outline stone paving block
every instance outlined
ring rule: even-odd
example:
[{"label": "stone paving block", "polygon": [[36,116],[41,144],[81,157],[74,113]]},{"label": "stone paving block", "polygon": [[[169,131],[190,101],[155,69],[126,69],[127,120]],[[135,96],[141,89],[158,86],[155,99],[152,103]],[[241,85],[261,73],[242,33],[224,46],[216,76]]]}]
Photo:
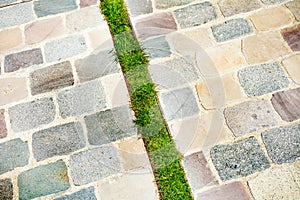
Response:
[{"label": "stone paving block", "polygon": [[0,139],[5,138],[7,135],[7,131],[5,119],[4,113],[4,109],[0,109]]},{"label": "stone paving block", "polygon": [[3,105],[18,101],[28,96],[27,85],[27,79],[24,77],[18,77],[20,78],[15,77],[11,77],[9,78],[1,78],[0,81],[0,105]]},{"label": "stone paving block", "polygon": [[65,124],[53,127],[43,130],[37,132],[33,134],[32,139],[32,144],[34,157],[38,161],[44,160],[51,157],[59,155],[65,155],[80,149],[85,146],[85,139],[83,133],[82,125],[78,122],[75,123],[73,122],[71,123]]},{"label": "stone paving block", "polygon": [[285,29],[282,31],[282,35],[285,40],[293,51],[300,51],[300,25],[293,26],[295,27]]},{"label": "stone paving block", "polygon": [[289,90],[280,92],[273,94],[271,101],[275,109],[281,117],[284,120],[289,122],[294,121],[298,119],[300,119],[300,88],[296,88],[296,89]]},{"label": "stone paving block", "polygon": [[97,3],[97,0],[80,0],[80,4],[79,4],[81,8],[89,6],[94,5]]},{"label": "stone paving block", "polygon": [[19,132],[29,130],[40,126],[41,125],[47,124],[53,121],[55,117],[55,106],[51,97],[47,97],[45,98],[37,99],[37,100],[20,104],[17,105],[10,108],[9,109],[10,122],[13,130],[16,132]]},{"label": "stone paving block", "polygon": [[87,45],[85,39],[82,35],[70,35],[63,38],[62,38],[49,42],[46,43],[44,48],[46,61],[48,62],[59,61],[63,59],[69,58],[84,52],[87,50]]},{"label": "stone paving block", "polygon": [[4,179],[0,180],[0,199],[5,200],[13,200],[13,185],[11,181],[11,179]]},{"label": "stone paving block", "polygon": [[167,57],[171,55],[171,52],[170,47],[165,37],[165,36],[155,38],[146,40],[142,45],[144,49],[144,50],[150,58],[151,59],[159,58],[163,57]]},{"label": "stone paving block", "polygon": [[287,8],[283,7],[275,7],[273,8],[262,10],[258,12],[251,15],[251,19],[253,23],[256,28],[257,29],[261,31],[267,31],[276,28],[286,25],[287,25],[293,22],[293,18]]},{"label": "stone paving block", "polygon": [[0,31],[0,53],[4,52],[11,49],[15,47],[17,47],[21,45],[23,41],[22,37],[22,33],[19,27],[15,27],[17,28],[8,29]]},{"label": "stone paving block", "polygon": [[285,4],[293,14],[298,22],[299,20],[300,22],[300,1],[298,0],[293,0],[295,1],[291,1],[286,4]]},{"label": "stone paving block", "polygon": [[241,182],[235,182],[225,185],[221,186],[208,190],[197,195],[197,200],[252,200],[252,198],[251,196],[245,187]]},{"label": "stone paving block", "polygon": [[39,69],[30,73],[30,81],[31,93],[34,95],[42,93],[51,91],[57,89],[73,85],[74,84],[74,80],[72,71],[72,67],[69,61],[64,62],[60,63],[40,69]]},{"label": "stone paving block", "polygon": [[248,37],[242,40],[242,46],[243,46],[242,50],[247,62],[250,64],[252,64],[268,62],[271,60],[276,60],[280,57],[286,55],[290,53],[289,49],[282,39],[281,35],[277,32],[268,32],[266,33],[262,33]]},{"label": "stone paving block", "polygon": [[[214,19],[216,19],[217,15],[214,6],[208,1],[205,2],[191,5],[190,5],[186,7],[175,10],[174,13],[175,17],[181,28],[186,28],[201,25],[213,20]],[[167,2],[169,1],[164,1]]]},{"label": "stone paving block", "polygon": [[0,3],[0,7],[2,7],[17,3],[21,0],[2,0]]},{"label": "stone paving block", "polygon": [[263,3],[267,5],[274,5],[289,1],[290,0],[262,0]]},{"label": "stone paving block", "polygon": [[278,164],[295,162],[295,161],[299,160],[300,156],[299,145],[300,147],[300,124],[296,124],[298,125],[292,125],[273,129],[263,132],[262,135],[263,142],[264,142],[268,153],[274,163]]},{"label": "stone paving block", "polygon": [[241,84],[248,96],[258,96],[276,91],[285,88],[289,86],[289,81],[286,76],[284,71],[279,63],[275,62],[271,63],[269,63],[258,65],[248,67],[243,69],[238,72],[238,76]]},{"label": "stone paving block", "polygon": [[203,153],[202,152],[198,152],[185,157],[184,156],[183,162],[183,166],[190,186],[193,191],[195,191],[204,187],[209,186],[217,185],[217,181],[209,167],[206,159]]},{"label": "stone paving block", "polygon": [[126,0],[126,4],[129,10],[130,16],[135,17],[140,15],[152,13],[153,11],[152,5],[152,1],[150,0]]},{"label": "stone paving block", "polygon": [[[52,18],[36,21],[25,26],[25,32],[24,30],[25,38],[25,43],[29,45],[39,43],[43,41],[57,37],[66,33],[66,28],[64,27],[63,20],[61,17],[54,17]],[[44,28],[46,24],[47,28]]]},{"label": "stone paving block", "polygon": [[18,167],[22,167],[28,164],[29,158],[29,151],[27,142],[23,142],[21,139],[15,139],[0,144],[0,153],[1,151],[0,159],[0,174],[2,174],[7,172],[13,170]]},{"label": "stone paving block", "polygon": [[110,50],[104,50],[106,51],[101,51],[95,52],[88,56],[83,59],[77,60],[75,63],[76,70],[78,74],[78,76],[81,82],[83,82],[91,80],[111,74],[116,73],[120,71],[120,68],[115,60],[116,60],[114,53]]},{"label": "stone paving block", "polygon": [[282,63],[285,69],[289,75],[290,77],[295,83],[300,84],[300,68],[298,67],[300,62],[300,54],[295,54],[297,55],[293,55],[283,60]]},{"label": "stone paving block", "polygon": [[34,198],[56,193],[67,190],[70,187],[68,175],[68,171],[66,165],[62,160],[58,160],[58,161],[37,167],[21,173],[18,177],[19,197],[21,199],[34,199]]},{"label": "stone paving block", "polygon": [[35,19],[35,18],[32,7],[32,3],[30,2],[26,3],[22,3],[11,6],[4,8],[0,9],[0,20],[1,18],[0,24],[0,28],[2,28],[19,25],[29,22]]},{"label": "stone paving block", "polygon": [[274,126],[278,124],[278,123],[275,117],[276,114],[270,103],[265,100],[253,100],[251,101],[244,102],[234,106],[226,108],[224,112],[225,118],[229,127],[233,132],[236,136],[240,136],[249,133],[265,128]]},{"label": "stone paving block", "polygon": [[246,176],[247,176],[256,172],[264,170],[270,167],[270,163],[263,152],[258,142],[254,137],[251,137],[246,139],[238,141],[232,144],[224,145],[218,145],[212,148],[210,152],[211,157],[214,165],[221,179],[225,181]]},{"label": "stone paving block", "polygon": [[88,140],[91,145],[100,145],[105,144],[119,140],[123,138],[129,137],[137,134],[137,130],[133,122],[134,117],[132,112],[130,108],[126,104],[126,106],[119,107],[108,110],[102,111],[85,117],[85,120],[88,132]]},{"label": "stone paving block", "polygon": [[84,8],[71,13],[66,16],[66,27],[72,32],[76,32],[89,28],[95,27],[104,23],[104,20],[102,16],[98,7],[87,7],[89,8]]},{"label": "stone paving block", "polygon": [[[194,28],[191,30],[187,30],[184,32],[182,34],[195,43],[197,44],[195,45],[199,45],[200,48],[205,49],[213,46],[212,42],[212,38],[210,37],[211,33],[211,29],[209,28],[202,28],[196,27],[198,28]],[[181,42],[183,43],[178,43],[180,44],[179,48],[186,47],[184,48],[188,51],[190,50],[190,46],[189,43],[185,46],[185,42]],[[172,41],[169,42],[172,44]],[[175,42],[176,42],[175,38],[174,41]]]},{"label": "stone paving block", "polygon": [[21,52],[10,54],[6,56],[5,55],[4,66],[4,71],[7,72],[13,72],[20,69],[21,68],[26,68],[34,65],[38,65],[43,63],[43,58],[42,53],[40,48],[34,48],[36,49],[26,50]]},{"label": "stone paving block", "polygon": [[183,89],[179,89],[163,93],[160,94],[159,98],[161,102],[162,109],[167,120],[170,121],[176,119],[180,119],[198,114],[199,112],[199,106],[198,108],[196,97],[195,97],[191,88],[181,88]]},{"label": "stone paving block", "polygon": [[300,169],[292,166],[288,167],[289,166],[282,166],[282,167],[274,169],[267,170],[263,172],[253,179],[249,180],[248,183],[249,186],[254,199],[259,200],[264,200],[268,199],[277,200],[295,200],[299,198],[300,194],[300,189],[299,184],[300,178],[299,173],[297,177],[296,172],[300,170]]},{"label": "stone paving block", "polygon": [[194,1],[192,0],[166,0],[168,1],[164,0],[155,0],[154,2],[156,8],[160,9],[164,9],[172,7],[177,6],[185,5],[190,3]]},{"label": "stone paving block", "polygon": [[[108,26],[102,26],[104,27],[99,27],[96,29],[95,29],[88,33],[91,47],[96,50],[110,50],[114,49],[114,46]],[[98,36],[101,35],[101,37]]]},{"label": "stone paving block", "polygon": [[212,29],[213,34],[217,42],[222,42],[237,38],[247,35],[253,32],[253,29],[251,24],[248,20],[240,18],[236,19],[232,19],[224,22],[224,23],[213,26]]},{"label": "stone paving block", "polygon": [[103,146],[98,148],[78,153],[71,156],[70,162],[70,166],[71,176],[75,185],[84,185],[110,176],[120,172],[121,171],[121,167],[119,159],[117,150],[115,147],[107,146]]},{"label": "stone paving block", "polygon": [[74,199],[79,200],[97,200],[97,199],[94,192],[94,187],[88,187],[88,188],[80,190],[76,192],[69,195],[67,195],[57,198],[54,199],[56,200],[76,200]]},{"label": "stone paving block", "polygon": [[140,39],[144,40],[154,36],[166,35],[167,34],[176,31],[177,27],[176,23],[171,13],[167,12],[162,12],[164,13],[156,13],[147,17],[141,19],[136,21],[135,25],[135,29],[137,34]]},{"label": "stone paving block", "polygon": [[192,62],[190,58],[186,58],[182,57],[183,58],[178,58],[161,63],[150,65],[149,69],[151,77],[156,84],[158,89],[170,89],[174,88],[178,86],[187,85],[191,83],[200,79],[200,75],[197,74],[196,65]]},{"label": "stone paving block", "polygon": [[63,0],[65,1],[57,0],[40,0],[38,1],[34,1],[34,8],[35,12],[38,17],[42,17],[56,14],[73,10],[77,8],[76,0]]},{"label": "stone paving block", "polygon": [[105,94],[102,86],[100,81],[98,80],[93,80],[95,81],[88,82],[77,86],[70,89],[68,89],[58,93],[57,97],[61,116],[64,118],[68,118],[67,117],[80,115],[91,112],[95,112],[99,110],[103,109],[106,107],[106,103]]},{"label": "stone paving block", "polygon": [[241,13],[245,13],[248,12],[261,8],[261,4],[259,0],[246,0],[242,1],[236,0],[220,0],[218,3],[219,6],[223,15],[226,17],[227,17]]}]

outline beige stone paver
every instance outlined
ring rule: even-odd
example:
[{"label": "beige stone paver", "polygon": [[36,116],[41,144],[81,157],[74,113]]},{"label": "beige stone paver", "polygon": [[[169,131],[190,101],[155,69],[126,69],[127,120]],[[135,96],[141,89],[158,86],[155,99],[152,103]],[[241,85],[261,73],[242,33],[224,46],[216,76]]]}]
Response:
[{"label": "beige stone paver", "polygon": [[25,77],[12,77],[8,78],[0,78],[0,106],[3,105],[10,103],[13,103],[22,99],[23,99],[28,96],[27,85],[27,81]]},{"label": "beige stone paver", "polygon": [[283,60],[282,63],[289,75],[292,79],[294,81],[298,84],[300,84],[300,66],[299,68],[300,60],[300,54],[295,54]]},{"label": "beige stone paver", "polygon": [[17,47],[21,45],[23,41],[22,36],[22,34],[20,28],[16,27],[16,28],[7,29],[3,30],[0,30],[0,53],[4,52],[15,47]]}]

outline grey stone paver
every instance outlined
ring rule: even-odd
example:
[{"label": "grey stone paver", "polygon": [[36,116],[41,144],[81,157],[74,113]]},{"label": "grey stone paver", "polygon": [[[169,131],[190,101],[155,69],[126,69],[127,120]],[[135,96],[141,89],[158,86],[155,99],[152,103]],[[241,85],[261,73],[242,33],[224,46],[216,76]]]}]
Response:
[{"label": "grey stone paver", "polygon": [[5,200],[13,200],[13,185],[11,181],[11,179],[1,179],[0,182],[0,199]]},{"label": "grey stone paver", "polygon": [[150,0],[126,0],[126,2],[128,6],[129,11],[132,17],[138,16],[144,14],[152,13],[153,10],[152,5],[152,1]]},{"label": "grey stone paver", "polygon": [[225,118],[228,125],[235,135],[238,136],[253,132],[258,130],[277,125],[278,123],[275,117],[276,114],[270,103],[265,100],[254,100],[250,101],[247,101],[236,105],[231,107],[227,107],[224,112]]},{"label": "grey stone paver", "polygon": [[149,39],[143,42],[142,46],[144,47],[144,50],[151,59],[165,57],[167,57],[171,55],[171,52],[170,47],[165,37],[166,36],[160,36],[160,37]]},{"label": "grey stone paver", "polygon": [[180,8],[174,11],[174,14],[181,28],[186,28],[196,26],[207,23],[208,22],[216,18],[217,16],[214,6],[209,2],[207,0],[206,2],[190,5],[186,7],[182,8]]},{"label": "grey stone paver", "polygon": [[72,67],[70,62],[66,61],[66,62],[59,63],[42,69],[39,69],[30,73],[30,82],[31,92],[33,95],[51,91],[57,89],[73,85],[74,84],[74,80],[72,71]]},{"label": "grey stone paver", "polygon": [[4,28],[6,27],[18,25],[26,23],[35,19],[32,7],[32,3],[30,2],[26,3],[23,3],[7,7],[0,9],[0,20],[1,18],[0,24],[0,28]]},{"label": "grey stone paver", "polygon": [[243,69],[238,72],[238,76],[241,84],[248,96],[259,96],[265,94],[288,87],[289,86],[289,82],[283,69],[277,62],[273,62],[275,63],[269,63],[258,65],[248,67]]},{"label": "grey stone paver", "polygon": [[56,200],[75,200],[73,199],[80,200],[97,200],[97,199],[94,192],[94,187],[88,187],[90,188],[83,189],[69,195],[67,195],[57,198],[54,199]]},{"label": "grey stone paver", "polygon": [[250,22],[248,20],[240,18],[236,19],[232,19],[224,22],[224,23],[213,26],[212,29],[213,34],[217,42],[222,42],[230,40],[244,36],[249,34],[253,32],[253,29]]},{"label": "grey stone paver", "polygon": [[263,141],[265,144],[267,151],[273,162],[277,163],[275,164],[280,164],[290,162],[295,162],[295,161],[300,159],[300,124],[295,124],[297,125],[292,125],[278,128],[269,130],[262,133],[262,137]]},{"label": "grey stone paver", "polygon": [[5,138],[7,135],[7,131],[5,119],[4,113],[4,109],[0,109],[0,139]]},{"label": "grey stone paver", "polygon": [[6,6],[19,2],[19,0],[2,0],[0,3],[0,7],[1,7],[4,6],[2,7]]},{"label": "grey stone paver", "polygon": [[289,1],[290,0],[262,0],[263,3],[267,5],[271,5],[278,4]]},{"label": "grey stone paver", "polygon": [[42,17],[50,15],[56,14],[73,10],[77,8],[76,0],[63,0],[65,1],[57,0],[37,0],[39,1],[34,1],[34,8],[35,12],[38,17]]},{"label": "grey stone paver", "polygon": [[257,141],[254,137],[251,137],[246,139],[238,141],[231,145],[218,145],[212,148],[210,152],[211,157],[214,165],[221,179],[224,181],[242,177],[247,176],[256,172],[264,170],[270,167],[270,164]]},{"label": "grey stone paver", "polygon": [[95,80],[77,86],[60,92],[58,93],[57,98],[59,106],[61,116],[64,118],[71,116],[82,115],[91,112],[95,112],[102,109],[106,108],[106,102],[104,90],[102,85],[99,80]]},{"label": "grey stone paver", "polygon": [[170,7],[183,5],[193,2],[193,0],[166,0],[168,1],[164,0],[156,0],[154,1],[155,3],[155,7],[159,9],[161,9],[170,8]]},{"label": "grey stone paver", "polygon": [[55,117],[55,106],[52,98],[44,98],[40,99],[37,99],[37,100],[25,103],[19,104],[8,109],[9,113],[11,125],[13,130],[17,132],[29,130],[37,127],[41,125],[47,124],[53,121]]},{"label": "grey stone paver", "polygon": [[88,140],[91,145],[100,145],[105,144],[119,140],[126,137],[132,136],[137,134],[137,130],[133,122],[133,114],[128,106],[123,106],[121,107],[117,107],[112,109],[99,112],[85,117],[86,126],[88,131]]},{"label": "grey stone paver", "polygon": [[82,35],[76,34],[78,35],[71,35],[49,42],[46,43],[44,48],[46,61],[48,62],[59,61],[63,59],[69,58],[84,52],[87,50],[87,45],[85,39]]},{"label": "grey stone paver", "polygon": [[244,1],[236,0],[221,0],[217,3],[220,7],[221,11],[225,17],[226,17],[241,13],[249,12],[253,10],[255,10],[261,7],[261,4],[259,0],[242,0]]},{"label": "grey stone paver", "polygon": [[70,166],[71,176],[75,185],[82,185],[90,183],[104,178],[115,174],[121,171],[121,165],[118,156],[117,148],[109,146],[105,146],[94,149],[92,149],[72,155],[70,161]]},{"label": "grey stone paver", "polygon": [[29,156],[29,152],[27,143],[22,141],[21,139],[15,139],[0,144],[0,153],[1,151],[0,158],[0,174],[2,174],[12,170],[18,167],[22,167],[28,164]]},{"label": "grey stone paver", "polygon": [[21,173],[18,177],[19,199],[31,199],[67,190],[70,186],[66,164],[62,160],[58,160],[58,161],[37,167]]},{"label": "grey stone paver", "polygon": [[34,65],[38,65],[43,63],[43,58],[42,53],[40,48],[35,48],[37,49],[33,49],[20,52],[12,54],[5,56],[4,65],[4,71],[7,72],[13,72],[21,68],[26,68]]},{"label": "grey stone paver", "polygon": [[32,139],[33,153],[36,160],[39,161],[58,155],[62,155],[71,153],[84,147],[85,145],[85,139],[83,133],[82,125],[78,122],[74,123],[71,123],[65,124],[53,127],[43,130],[37,132],[33,134]]}]

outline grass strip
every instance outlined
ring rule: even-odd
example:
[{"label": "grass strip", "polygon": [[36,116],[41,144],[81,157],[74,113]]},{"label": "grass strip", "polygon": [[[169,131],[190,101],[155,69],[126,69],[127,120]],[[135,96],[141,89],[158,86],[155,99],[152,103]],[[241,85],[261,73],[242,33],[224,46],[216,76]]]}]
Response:
[{"label": "grass strip", "polygon": [[128,85],[132,109],[134,110],[136,119],[135,122],[138,128],[139,133],[143,139],[148,153],[160,194],[161,200],[172,200],[183,199],[188,200],[193,199],[185,175],[184,171],[180,163],[182,157],[178,151],[168,131],[165,121],[162,116],[157,98],[157,92],[149,74],[148,67],[149,61],[135,36],[131,25],[126,7],[123,0],[102,0],[100,4],[101,11],[107,21],[113,36],[114,43],[118,60],[122,68],[126,81]]}]

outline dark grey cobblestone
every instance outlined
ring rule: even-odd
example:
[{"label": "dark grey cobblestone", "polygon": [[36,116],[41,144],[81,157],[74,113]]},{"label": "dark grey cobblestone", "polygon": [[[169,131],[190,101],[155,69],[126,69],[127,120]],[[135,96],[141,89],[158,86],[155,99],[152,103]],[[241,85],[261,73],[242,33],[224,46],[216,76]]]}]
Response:
[{"label": "dark grey cobblestone", "polygon": [[44,16],[56,14],[73,10],[77,8],[76,0],[62,0],[64,1],[58,0],[37,0],[39,1],[34,1],[34,8],[35,12],[38,17],[44,17]]},{"label": "dark grey cobblestone", "polygon": [[88,187],[90,188],[83,189],[76,192],[72,194],[63,196],[55,199],[56,200],[76,200],[74,199],[79,200],[97,200],[97,199],[94,192],[94,187]]},{"label": "dark grey cobblestone", "polygon": [[11,179],[4,179],[0,180],[0,199],[3,200],[13,200],[13,185],[11,181]]}]

